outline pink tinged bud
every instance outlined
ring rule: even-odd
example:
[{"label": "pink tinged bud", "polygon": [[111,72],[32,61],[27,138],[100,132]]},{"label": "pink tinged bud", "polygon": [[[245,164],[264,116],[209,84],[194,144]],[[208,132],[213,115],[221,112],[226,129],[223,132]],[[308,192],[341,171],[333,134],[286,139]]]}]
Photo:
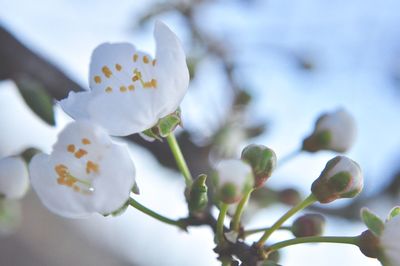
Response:
[{"label": "pink tinged bud", "polygon": [[273,170],[275,169],[277,160],[276,155],[274,151],[262,145],[257,145],[251,144],[245,148],[242,152],[241,159],[249,164],[252,168],[255,181],[255,188],[258,188],[262,186],[272,174]]},{"label": "pink tinged bud", "polygon": [[339,109],[334,112],[323,114],[317,119],[313,133],[311,135],[304,139],[303,144],[302,150],[311,152],[315,152],[321,150],[329,150],[339,152],[345,152],[350,149],[354,142],[356,134],[356,127],[354,118],[344,109]]},{"label": "pink tinged bud", "polygon": [[360,235],[359,246],[361,252],[366,256],[372,258],[377,258],[380,254],[380,250],[379,246],[380,244],[380,240],[378,236],[377,236],[369,230],[366,230]]},{"label": "pink tinged bud", "polygon": [[299,237],[303,237],[318,236],[322,235],[324,230],[325,224],[325,219],[322,215],[318,214],[306,214],[294,220],[292,227],[292,232],[294,236]]},{"label": "pink tinged bud", "polygon": [[320,176],[316,179],[312,185],[311,190],[320,203],[328,203],[340,198],[352,198],[358,195],[361,191],[363,187],[363,177],[362,172],[358,164],[352,160],[344,156],[337,156],[330,160],[326,165]]}]

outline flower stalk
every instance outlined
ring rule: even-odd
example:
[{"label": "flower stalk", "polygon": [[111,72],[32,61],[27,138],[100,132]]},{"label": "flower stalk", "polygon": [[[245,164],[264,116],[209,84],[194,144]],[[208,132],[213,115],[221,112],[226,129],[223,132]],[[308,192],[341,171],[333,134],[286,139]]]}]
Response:
[{"label": "flower stalk", "polygon": [[192,177],[188,167],[181,150],[179,145],[174,134],[175,133],[170,133],[166,138],[170,148],[176,161],[178,167],[180,171],[184,177],[186,186],[190,187],[193,181],[192,182]]},{"label": "flower stalk", "polygon": [[231,225],[231,229],[235,231],[235,232],[239,232],[240,228],[240,224],[242,213],[243,215],[244,208],[248,201],[252,192],[255,190],[253,189],[249,189],[247,193],[245,193],[245,194],[239,203],[237,207],[234,215],[232,221]]},{"label": "flower stalk", "polygon": [[358,246],[359,242],[359,236],[349,237],[344,237],[322,236],[315,236],[313,237],[304,237],[296,238],[276,243],[276,244],[269,246],[265,251],[269,253],[277,250],[282,248],[294,245],[308,243],[331,243],[346,244],[350,244]]},{"label": "flower stalk", "polygon": [[229,205],[221,202],[220,207],[220,211],[217,220],[216,235],[217,239],[216,237],[217,244],[221,245],[224,241],[224,222],[226,214],[227,214],[228,208]]},{"label": "flower stalk", "polygon": [[296,213],[301,210],[302,210],[317,201],[316,197],[312,194],[311,193],[308,197],[288,211],[278,220],[273,225],[272,227],[265,231],[263,235],[260,239],[256,244],[259,247],[263,246],[265,242],[266,242],[273,232],[280,228],[285,221],[287,220]]},{"label": "flower stalk", "polygon": [[186,230],[186,226],[182,220],[175,220],[171,219],[159,214],[156,212],[146,207],[135,200],[136,199],[130,198],[129,201],[129,205],[140,211],[157,220],[170,225],[176,226],[182,229]]}]

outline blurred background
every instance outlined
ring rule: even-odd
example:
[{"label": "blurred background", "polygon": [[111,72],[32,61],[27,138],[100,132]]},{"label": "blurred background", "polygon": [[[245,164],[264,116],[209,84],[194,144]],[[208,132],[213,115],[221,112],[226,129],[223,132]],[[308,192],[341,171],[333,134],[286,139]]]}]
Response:
[{"label": "blurred background", "polygon": [[[303,138],[312,131],[315,120],[321,113],[344,107],[356,118],[358,130],[357,141],[347,156],[360,163],[365,175],[365,190],[357,200],[342,200],[328,206],[317,206],[313,209],[327,215],[327,235],[358,235],[366,228],[359,222],[359,209],[366,205],[384,218],[393,205],[399,205],[400,177],[400,17],[398,13],[400,2],[393,0],[374,1],[370,0],[334,1],[253,0],[107,1],[100,0],[12,1],[0,0],[0,157],[18,154],[31,146],[49,153],[58,133],[71,120],[55,102],[67,96],[68,90],[87,90],[88,65],[92,51],[99,43],[127,41],[154,55],[153,27],[156,19],[164,21],[181,39],[186,50],[192,79],[188,93],[182,104],[184,130],[179,130],[179,140],[194,175],[209,171],[215,161],[227,157],[237,157],[244,146],[250,143],[264,144],[276,151],[278,159],[299,149]],[[214,252],[213,235],[207,226],[191,228],[188,234],[153,220],[130,208],[121,216],[113,218],[97,216],[86,220],[68,220],[55,216],[42,206],[34,192],[30,191],[23,201],[8,203],[11,219],[0,219],[0,265],[219,265]],[[170,217],[184,217],[187,213],[183,192],[184,185],[165,143],[148,143],[136,136],[118,140],[129,143],[137,171],[141,194],[137,200]],[[311,184],[334,153],[320,152],[315,154],[303,153],[278,169],[267,184],[273,196],[261,204],[271,207],[247,214],[247,225],[252,228],[271,225],[288,207],[279,195],[289,188],[307,196]],[[285,266],[308,265],[380,265],[377,261],[363,256],[356,247],[324,244],[295,246],[282,251],[280,263]],[[291,237],[287,234],[278,234],[272,240]]]}]

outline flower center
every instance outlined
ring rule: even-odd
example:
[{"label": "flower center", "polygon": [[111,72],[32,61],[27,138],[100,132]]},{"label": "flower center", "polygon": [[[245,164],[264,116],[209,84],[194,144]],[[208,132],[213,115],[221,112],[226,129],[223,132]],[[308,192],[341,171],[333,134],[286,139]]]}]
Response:
[{"label": "flower center", "polygon": [[[79,178],[71,174],[69,168],[65,165],[60,163],[55,166],[55,171],[58,175],[57,182],[60,185],[64,185],[71,188],[76,192],[80,192],[84,194],[89,194],[95,191],[92,185],[91,179],[87,178]],[[73,144],[69,144],[66,148],[67,152],[72,153],[76,159],[81,160],[85,160],[86,155],[89,155],[88,151],[82,148],[78,148]],[[99,171],[99,165],[91,160],[87,160],[85,166],[85,171],[87,176],[93,173],[98,175]],[[87,138],[82,138],[80,142],[84,145],[90,145],[91,141]]]},{"label": "flower center", "polygon": [[94,80],[96,84],[104,84],[104,91],[107,93],[117,92],[124,93],[131,91],[133,92],[137,86],[146,89],[153,89],[157,88],[157,80],[154,76],[154,68],[156,64],[156,59],[152,60],[149,56],[136,53],[132,57],[133,63],[133,73],[128,70],[122,65],[119,63],[114,64],[116,65],[110,66],[104,65],[101,69],[101,74],[94,76]]}]

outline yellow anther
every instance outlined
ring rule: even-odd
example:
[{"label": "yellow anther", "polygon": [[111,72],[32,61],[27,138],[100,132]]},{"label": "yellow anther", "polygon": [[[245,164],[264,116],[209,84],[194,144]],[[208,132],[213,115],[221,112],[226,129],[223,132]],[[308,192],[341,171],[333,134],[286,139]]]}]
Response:
[{"label": "yellow anther", "polygon": [[95,163],[91,161],[88,161],[86,165],[86,173],[89,174],[92,172],[97,173],[98,173],[99,169],[99,168],[98,164]]},{"label": "yellow anther", "polygon": [[135,63],[138,59],[138,54],[134,54],[133,59],[133,60]]},{"label": "yellow anther", "polygon": [[157,86],[157,80],[155,79],[153,79],[150,81],[153,88],[156,88]]},{"label": "yellow anther", "polygon": [[79,159],[86,155],[88,153],[87,151],[83,149],[79,149],[74,155],[75,155],[75,157]]},{"label": "yellow anther", "polygon": [[90,140],[86,138],[83,138],[82,140],[82,144],[86,145],[91,144]]},{"label": "yellow anther", "polygon": [[75,145],[71,144],[67,146],[67,151],[72,153],[75,152]]},{"label": "yellow anther", "polygon": [[135,89],[135,86],[133,85],[129,85],[128,88],[131,92],[132,91]]},{"label": "yellow anther", "polygon": [[110,78],[112,74],[112,72],[107,66],[103,66],[102,71],[104,75],[108,78]]},{"label": "yellow anther", "polygon": [[147,64],[148,62],[149,64],[149,58],[147,56],[143,56],[143,63]]},{"label": "yellow anther", "polygon": [[124,86],[121,86],[120,89],[121,92],[126,92],[127,90],[128,89]]},{"label": "yellow anther", "polygon": [[100,82],[101,84],[101,77],[99,76],[95,76],[94,79],[95,83],[99,84]]},{"label": "yellow anther", "polygon": [[155,58],[152,62],[152,65],[155,66],[157,61]]},{"label": "yellow anther", "polygon": [[115,67],[117,71],[121,71],[122,70],[122,66],[120,64],[116,64]]},{"label": "yellow anther", "polygon": [[132,81],[134,82],[140,79],[139,78],[136,74],[135,76],[132,77]]},{"label": "yellow anther", "polygon": [[110,93],[112,92],[112,88],[111,87],[107,87],[105,90],[105,92]]}]

